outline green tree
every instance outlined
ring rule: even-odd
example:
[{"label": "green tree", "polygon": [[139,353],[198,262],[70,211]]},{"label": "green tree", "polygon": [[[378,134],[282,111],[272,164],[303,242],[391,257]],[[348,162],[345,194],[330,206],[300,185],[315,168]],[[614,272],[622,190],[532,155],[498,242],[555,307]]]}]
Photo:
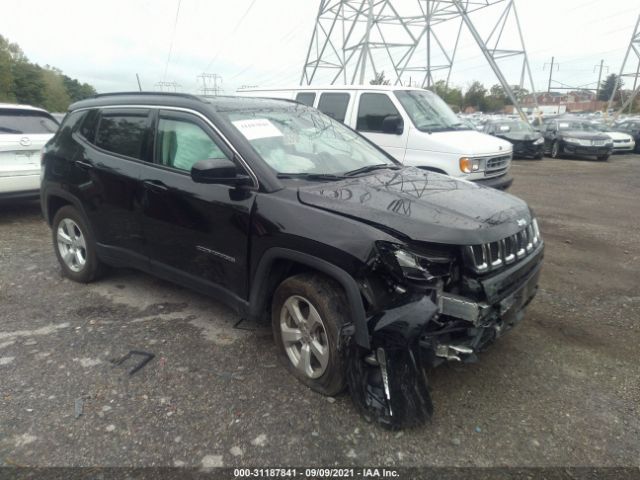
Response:
[{"label": "green tree", "polygon": [[97,93],[94,87],[86,83],[81,83],[74,79],[62,74],[62,80],[65,86],[67,92],[70,98],[71,102],[75,102],[92,96]]},{"label": "green tree", "polygon": [[41,70],[45,86],[43,107],[48,111],[57,112],[61,112],[65,111],[71,102],[71,100],[66,88],[60,70],[50,68],[46,68]]},{"label": "green tree", "polygon": [[619,92],[623,84],[622,80],[614,73],[612,73],[601,83],[598,98],[598,100],[603,101],[608,101],[616,87],[616,82],[620,81],[619,82],[618,87],[618,92],[614,100],[619,100]]},{"label": "green tree", "polygon": [[484,101],[487,91],[485,87],[478,81],[474,81],[469,87],[465,93],[463,103],[465,107],[472,107],[478,110],[482,110],[485,105]]},{"label": "green tree", "polygon": [[384,71],[380,71],[382,72],[377,73],[374,79],[370,80],[369,84],[374,85],[389,85],[391,80],[385,79],[385,76]]},{"label": "green tree", "polygon": [[435,83],[430,89],[446,102],[448,105],[457,110],[461,109],[463,102],[463,98],[462,91],[458,88],[453,87],[449,87],[444,80],[440,80]]},{"label": "green tree", "polygon": [[14,81],[14,85],[13,92],[17,102],[37,106],[44,106],[46,85],[45,84],[42,68],[37,65],[23,61],[20,61],[13,64],[12,72]]}]

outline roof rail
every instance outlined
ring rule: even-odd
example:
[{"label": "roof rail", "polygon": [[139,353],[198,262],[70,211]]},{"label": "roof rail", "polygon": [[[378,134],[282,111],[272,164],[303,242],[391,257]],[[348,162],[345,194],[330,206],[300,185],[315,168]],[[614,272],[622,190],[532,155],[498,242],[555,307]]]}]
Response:
[{"label": "roof rail", "polygon": [[130,91],[128,92],[117,92],[96,94],[86,99],[100,98],[114,96],[138,95],[151,96],[176,96],[198,100],[203,101],[199,96],[191,94],[174,92],[163,92],[141,91]]}]

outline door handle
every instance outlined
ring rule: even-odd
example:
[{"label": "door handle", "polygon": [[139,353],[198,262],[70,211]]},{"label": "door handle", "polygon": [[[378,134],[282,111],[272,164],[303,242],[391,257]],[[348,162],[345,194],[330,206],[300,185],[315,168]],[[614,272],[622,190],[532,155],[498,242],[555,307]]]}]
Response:
[{"label": "door handle", "polygon": [[75,163],[75,165],[84,170],[88,170],[93,168],[93,166],[91,163],[84,161],[80,160],[76,160]]},{"label": "door handle", "polygon": [[163,182],[154,180],[144,180],[143,183],[144,187],[149,190],[155,192],[159,193],[160,192],[164,192],[168,191],[168,188]]}]

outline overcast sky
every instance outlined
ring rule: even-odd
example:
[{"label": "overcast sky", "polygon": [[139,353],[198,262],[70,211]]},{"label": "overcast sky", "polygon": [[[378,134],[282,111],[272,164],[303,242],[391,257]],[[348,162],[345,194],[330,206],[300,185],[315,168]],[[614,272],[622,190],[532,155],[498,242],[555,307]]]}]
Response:
[{"label": "overcast sky", "polygon": [[[232,93],[243,84],[266,86],[295,85],[299,83],[320,0],[112,0],[108,1],[76,0],[2,0],[3,14],[0,18],[0,34],[19,44],[31,61],[58,67],[68,75],[93,85],[101,92],[138,89],[135,74],[139,73],[144,90],[153,90],[158,80],[174,81],[181,85],[181,91],[198,92],[198,74],[205,72],[221,74],[225,93]],[[597,77],[596,65],[603,59],[610,72],[618,72],[640,9],[639,0],[518,0],[517,5],[536,90],[546,90],[551,56],[555,56],[559,69],[553,72],[554,80],[570,86],[595,85]],[[478,79],[489,86],[498,82],[468,32],[463,32],[450,82],[463,87]],[[475,23],[485,37],[490,32],[496,13],[478,14]],[[456,25],[442,27],[440,40],[446,45],[453,45]],[[518,70],[513,63],[504,63],[509,83],[519,83]],[[512,46],[517,38],[514,32],[505,31],[505,38]],[[408,4],[416,0],[395,0],[394,5]]]}]

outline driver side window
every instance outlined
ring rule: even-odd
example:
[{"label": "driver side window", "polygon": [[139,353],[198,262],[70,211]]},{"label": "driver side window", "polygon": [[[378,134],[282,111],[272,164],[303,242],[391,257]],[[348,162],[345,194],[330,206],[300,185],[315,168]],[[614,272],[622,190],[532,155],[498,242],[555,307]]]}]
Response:
[{"label": "driver side window", "polygon": [[161,165],[188,172],[197,161],[215,158],[228,158],[208,134],[197,123],[182,119],[161,116],[158,121],[156,140],[156,161]]}]

